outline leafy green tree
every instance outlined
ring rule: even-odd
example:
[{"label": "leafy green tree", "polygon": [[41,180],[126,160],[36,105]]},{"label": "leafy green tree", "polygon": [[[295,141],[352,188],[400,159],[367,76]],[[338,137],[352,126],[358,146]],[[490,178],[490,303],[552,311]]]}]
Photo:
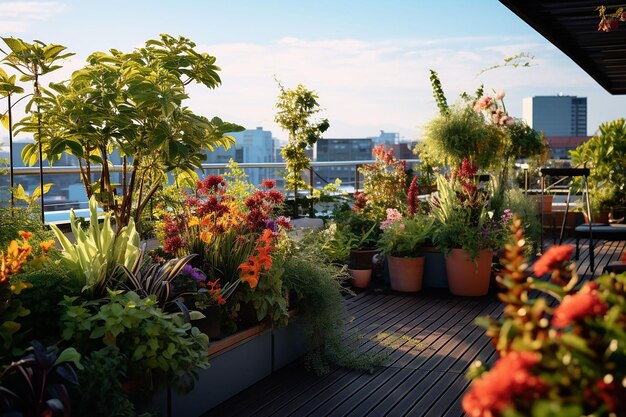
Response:
[{"label": "leafy green tree", "polygon": [[[216,117],[209,119],[194,113],[184,105],[187,98],[186,87],[194,81],[212,89],[221,84],[214,56],[195,51],[195,43],[183,37],[176,38],[165,34],[158,40],[148,40],[143,47],[127,54],[113,48],[109,53],[95,52],[87,58],[87,65],[74,73],[68,82],[50,85],[56,94],[49,94],[42,106],[44,124],[48,130],[37,143],[42,145],[43,155],[37,155],[35,146],[25,147],[22,157],[31,164],[43,156],[52,162],[58,160],[64,151],[78,158],[82,178],[88,197],[94,196],[106,211],[113,209],[118,230],[127,225],[131,216],[137,221],[153,195],[167,181],[166,172],[175,171],[193,175],[205,159],[204,149],[214,150],[214,146],[229,147],[235,140],[225,133],[244,130],[241,126],[223,121]],[[117,150],[123,158],[122,184],[116,184],[112,177],[109,155]],[[35,127],[29,123],[23,123],[20,128],[31,132]]]},{"label": "leafy green tree", "polygon": [[294,89],[287,89],[278,81],[280,92],[276,105],[277,111],[274,121],[289,133],[288,143],[280,152],[286,163],[285,189],[294,191],[294,217],[298,216],[298,204],[297,194],[299,189],[305,189],[309,186],[302,179],[302,172],[310,167],[310,160],[305,151],[307,146],[312,146],[330,126],[327,119],[314,120],[313,116],[321,111],[320,107],[317,101],[318,95],[313,91],[300,84]]},{"label": "leafy green tree", "polygon": [[[55,44],[46,44],[40,41],[34,41],[32,44],[16,38],[1,38],[8,48],[8,52],[0,48],[0,50],[5,56],[2,61],[7,65],[21,74],[19,82],[33,82],[33,92],[19,100],[30,97],[25,107],[25,111],[30,114],[20,123],[26,123],[32,127],[29,131],[34,133],[35,141],[40,143],[43,141],[42,134],[42,103],[44,94],[48,95],[51,93],[41,86],[41,77],[62,67],[57,62],[74,54],[65,53],[66,47]],[[15,75],[10,76],[4,71],[0,69],[0,95],[8,98],[8,111],[1,116],[2,124],[9,130],[11,154],[13,130],[11,112],[13,107],[17,102],[11,104],[12,94],[20,94],[25,91],[15,84]],[[40,145],[35,148],[39,153],[40,189],[44,188],[42,159],[42,149]],[[39,193],[41,200],[41,218],[43,223],[44,204],[43,193]],[[11,189],[13,189],[13,177],[12,173],[13,161],[11,161]]]}]

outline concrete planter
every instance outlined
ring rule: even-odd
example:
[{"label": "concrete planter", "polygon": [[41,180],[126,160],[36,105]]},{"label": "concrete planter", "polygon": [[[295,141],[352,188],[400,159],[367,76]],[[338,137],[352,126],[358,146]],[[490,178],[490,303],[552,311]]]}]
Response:
[{"label": "concrete planter", "polygon": [[218,341],[209,347],[210,357],[210,368],[198,371],[199,378],[193,390],[187,394],[178,394],[171,391],[162,393],[155,398],[154,405],[158,404],[163,417],[190,417],[199,416],[267,376],[301,357],[306,353],[306,344],[304,327],[295,321],[285,328],[273,329],[266,325],[259,325]]}]

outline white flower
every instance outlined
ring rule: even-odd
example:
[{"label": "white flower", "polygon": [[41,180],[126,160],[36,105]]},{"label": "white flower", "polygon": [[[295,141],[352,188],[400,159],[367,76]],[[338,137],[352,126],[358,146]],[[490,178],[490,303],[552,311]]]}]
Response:
[{"label": "white flower", "polygon": [[505,96],[505,92],[503,91],[499,91],[495,96],[496,100],[502,100]]}]

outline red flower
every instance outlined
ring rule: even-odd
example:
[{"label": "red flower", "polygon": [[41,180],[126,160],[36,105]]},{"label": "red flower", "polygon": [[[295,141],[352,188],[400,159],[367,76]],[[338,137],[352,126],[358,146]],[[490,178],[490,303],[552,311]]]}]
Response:
[{"label": "red flower", "polygon": [[366,195],[364,193],[360,192],[355,192],[354,195],[355,203],[354,201],[353,211],[357,211],[356,212],[360,211],[366,207],[367,199]]},{"label": "red flower", "polygon": [[419,189],[417,183],[418,178],[419,177],[415,176],[412,181],[408,190],[407,196],[408,204],[408,209],[410,216],[414,216],[419,206]]},{"label": "red flower", "polygon": [[268,195],[268,199],[274,204],[282,204],[284,201],[284,196],[280,191],[272,189],[273,190],[269,190]]},{"label": "red flower", "polygon": [[556,245],[549,249],[537,260],[533,266],[534,274],[539,277],[555,269],[561,268],[565,262],[569,261],[573,253],[573,247],[568,245]]},{"label": "red flower", "polygon": [[591,317],[599,315],[603,315],[608,311],[608,307],[602,299],[598,295],[596,282],[590,282],[583,287],[579,292],[573,295],[569,295],[565,297],[555,311],[552,319],[552,323],[555,327],[564,328],[568,326],[576,321],[586,317]]},{"label": "red flower", "polygon": [[185,247],[185,245],[182,239],[178,236],[171,236],[173,237],[168,237],[164,242],[164,251],[167,253],[174,254],[180,249],[184,247]]},{"label": "red flower", "polygon": [[290,223],[290,218],[283,216],[279,216],[276,220],[276,224],[277,224],[286,230],[291,230],[292,228],[291,221]]},{"label": "red flower", "polygon": [[222,176],[216,175],[208,175],[204,180],[196,182],[196,187],[199,194],[206,194],[218,192],[222,188],[226,187],[226,182]]},{"label": "red flower", "polygon": [[474,165],[470,163],[466,156],[462,162],[461,167],[457,174],[459,178],[462,182],[467,180],[472,179],[477,172],[478,168]]},{"label": "red flower", "polygon": [[261,185],[262,187],[266,188],[271,189],[275,187],[276,181],[273,179],[263,179]]},{"label": "red flower", "polygon": [[470,390],[464,397],[462,402],[463,410],[472,417],[491,417],[499,415],[502,411],[513,404],[514,399],[532,397],[544,390],[545,385],[542,379],[530,372],[531,368],[539,362],[540,358],[539,354],[532,352],[517,352],[513,351],[500,358],[495,364],[492,370],[473,382]]}]

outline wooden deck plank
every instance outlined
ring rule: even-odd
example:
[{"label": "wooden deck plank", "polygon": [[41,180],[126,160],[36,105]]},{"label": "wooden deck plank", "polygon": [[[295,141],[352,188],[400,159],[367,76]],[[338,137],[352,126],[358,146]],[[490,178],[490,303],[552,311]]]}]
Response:
[{"label": "wooden deck plank", "polygon": [[[305,371],[301,360],[268,377],[210,411],[203,416],[239,416],[313,416],[438,416],[457,417],[462,415],[461,400],[469,385],[464,376],[468,367],[477,359],[491,365],[497,358],[495,350],[482,330],[473,324],[475,317],[483,315],[500,316],[503,308],[494,295],[475,299],[450,296],[442,292],[402,295],[393,293],[368,291],[347,299],[344,341],[352,348],[364,352],[389,352],[389,360],[372,375],[337,369],[322,378]],[[609,242],[595,241],[596,276],[606,263],[619,260],[624,252],[624,241]],[[591,278],[588,242],[581,241],[581,256],[577,263],[577,271],[582,281]],[[574,239],[567,239],[564,244],[574,244]]]}]

